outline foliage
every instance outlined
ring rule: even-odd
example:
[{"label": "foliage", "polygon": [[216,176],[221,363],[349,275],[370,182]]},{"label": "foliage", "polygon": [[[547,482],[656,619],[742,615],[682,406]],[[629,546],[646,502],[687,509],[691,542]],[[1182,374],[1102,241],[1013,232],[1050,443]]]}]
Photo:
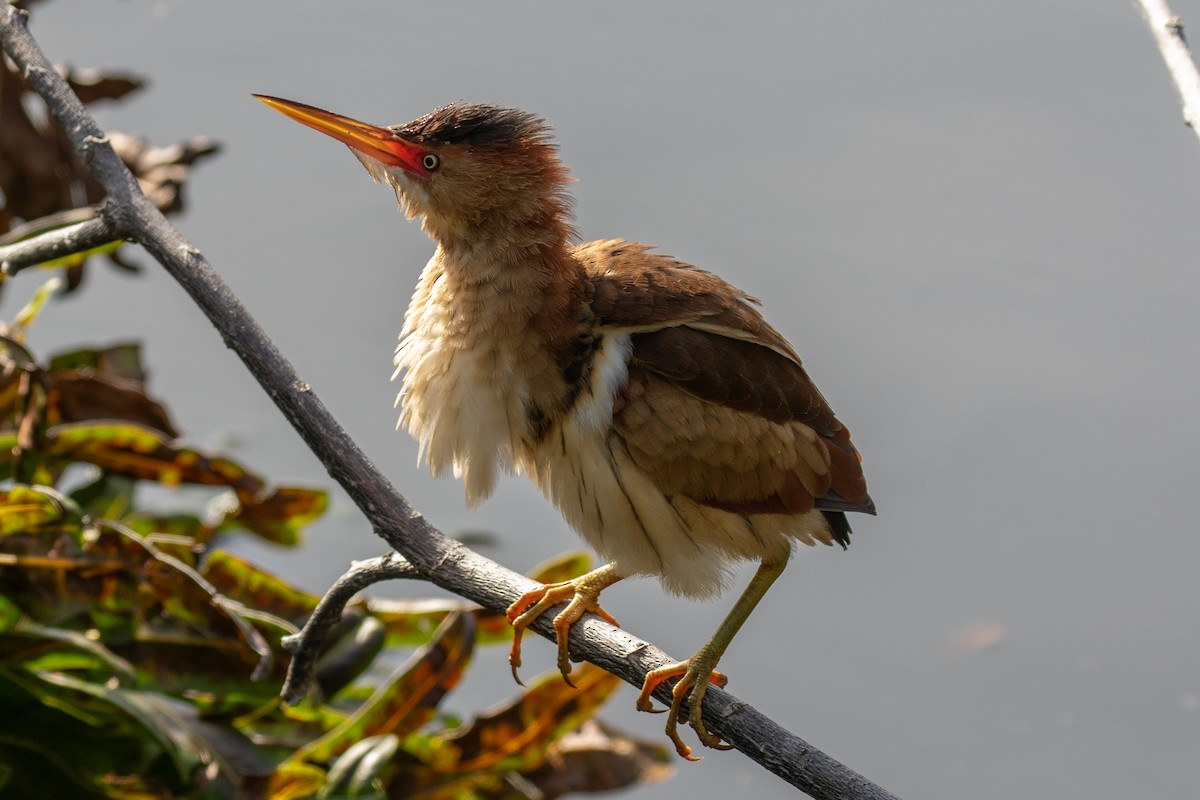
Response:
[{"label": "foliage", "polygon": [[[0,728],[0,788],[22,795],[123,798],[264,796],[273,798],[398,796],[434,798],[556,797],[562,792],[615,787],[667,774],[663,747],[644,744],[596,724],[577,734],[619,682],[588,664],[575,673],[576,691],[552,672],[509,703],[460,725],[437,710],[469,665],[474,645],[506,642],[511,633],[503,616],[456,601],[359,601],[349,608],[319,664],[315,697],[287,709],[276,698],[288,661],[279,639],[298,630],[319,599],[218,546],[222,538],[239,531],[290,547],[327,506],[326,493],[306,487],[273,486],[238,462],[182,444],[165,406],[147,393],[139,348],[133,344],[74,350],[39,362],[26,350],[20,323],[0,332],[0,501],[0,702],[6,710]],[[201,511],[151,512],[139,506],[137,488],[143,483],[208,485],[222,489]],[[415,646],[419,649],[372,691],[355,683],[386,651]],[[538,579],[559,580],[587,570],[587,558],[571,555],[539,570]],[[37,311],[18,315],[26,324]]]},{"label": "foliage", "polygon": [[[503,616],[460,601],[355,601],[326,641],[312,695],[300,705],[285,708],[277,697],[289,660],[279,641],[302,627],[319,599],[221,547],[233,535],[251,535],[284,547],[300,546],[303,531],[326,511],[327,494],[316,488],[272,484],[237,461],[184,443],[165,405],[149,393],[138,343],[80,348],[39,360],[27,347],[26,330],[58,283],[56,278],[0,332],[0,760],[0,794],[5,797],[206,798],[555,798],[571,792],[604,791],[669,775],[666,748],[633,739],[592,719],[619,681],[588,664],[577,670],[573,690],[554,671],[508,702],[462,723],[439,709],[468,669],[475,646],[509,642],[512,632]],[[49,117],[34,115],[21,77],[0,61],[0,244],[93,216],[100,190]],[[217,148],[200,138],[164,150],[113,132],[109,138],[154,201],[166,211],[179,210],[190,164]],[[86,102],[118,98],[143,86],[139,78],[69,69],[70,83]],[[144,505],[144,485],[210,487],[203,505],[165,513]],[[117,244],[42,266],[66,267],[66,289],[77,287],[87,256],[103,254],[124,266]],[[542,581],[564,580],[588,569],[587,558],[575,554],[548,564],[535,574]],[[408,658],[383,679],[380,664],[397,662],[407,649]]]}]

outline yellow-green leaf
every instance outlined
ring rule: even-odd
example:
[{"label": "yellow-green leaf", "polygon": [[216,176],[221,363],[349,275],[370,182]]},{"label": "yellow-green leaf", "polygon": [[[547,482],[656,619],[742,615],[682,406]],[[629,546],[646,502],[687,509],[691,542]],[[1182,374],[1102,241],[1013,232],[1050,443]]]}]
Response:
[{"label": "yellow-green leaf", "polygon": [[315,796],[325,783],[326,777],[325,771],[309,763],[286,761],[279,766],[271,776],[266,793],[267,800],[301,800]]},{"label": "yellow-green leaf", "polygon": [[588,553],[580,551],[571,551],[552,558],[540,564],[528,573],[530,577],[540,583],[546,584],[560,582],[572,579],[588,572],[592,567],[592,559]]},{"label": "yellow-green leaf", "polygon": [[218,592],[245,605],[300,624],[311,614],[320,600],[317,596],[295,588],[277,576],[225,550],[213,549],[207,555],[200,573]]},{"label": "yellow-green leaf", "polygon": [[192,483],[233,487],[241,495],[253,497],[263,490],[263,481],[239,465],[224,458],[209,456],[196,450],[175,444],[160,432],[132,423],[79,423],[56,425],[47,431],[48,450],[51,455],[69,461],[87,462],[108,470],[137,478],[172,485]]},{"label": "yellow-green leaf", "polygon": [[23,342],[27,330],[52,294],[60,288],[62,284],[61,278],[55,277],[45,282],[36,291],[28,303],[17,313],[12,324],[7,332],[9,336],[18,341]]},{"label": "yellow-green leaf", "polygon": [[586,662],[573,671],[572,681],[577,688],[570,687],[556,671],[540,678],[522,695],[510,702],[474,719],[462,728],[441,737],[448,746],[441,751],[443,759],[451,752],[456,756],[453,763],[440,763],[436,765],[442,771],[459,772],[504,769],[527,769],[542,763],[548,748],[564,734],[574,729],[593,715],[621,683],[620,679]]},{"label": "yellow-green leaf", "polygon": [[45,531],[63,531],[78,532],[81,526],[79,510],[69,499],[52,489],[35,486],[15,485],[5,490],[0,490],[0,537],[18,533],[37,533]]},{"label": "yellow-green leaf", "polygon": [[227,516],[221,527],[237,524],[276,544],[291,545],[298,544],[300,531],[324,514],[328,505],[328,492],[321,490],[300,487],[282,486],[263,498],[239,494],[240,505]]}]

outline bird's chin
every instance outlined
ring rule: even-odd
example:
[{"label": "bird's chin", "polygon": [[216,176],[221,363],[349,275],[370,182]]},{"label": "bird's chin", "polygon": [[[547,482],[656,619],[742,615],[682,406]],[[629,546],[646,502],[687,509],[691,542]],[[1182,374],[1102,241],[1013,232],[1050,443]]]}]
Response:
[{"label": "bird's chin", "polygon": [[424,191],[418,187],[410,188],[402,186],[396,183],[392,183],[396,196],[398,204],[408,220],[413,220],[414,218],[427,216],[428,197]]},{"label": "bird's chin", "polygon": [[428,195],[420,181],[414,178],[402,168],[384,164],[377,160],[351,148],[351,152],[357,157],[367,171],[376,182],[385,183],[392,187],[395,192],[399,206],[409,220],[426,214],[429,200]]}]

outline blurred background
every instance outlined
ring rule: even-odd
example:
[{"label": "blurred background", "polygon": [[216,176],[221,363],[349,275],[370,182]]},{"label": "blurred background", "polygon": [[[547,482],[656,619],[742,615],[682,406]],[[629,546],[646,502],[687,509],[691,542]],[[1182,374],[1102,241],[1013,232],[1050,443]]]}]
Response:
[{"label": "blurred background", "polygon": [[[177,220],[374,462],[442,530],[493,532],[485,554],[519,571],[580,544],[554,510],[524,479],[507,479],[480,512],[466,511],[460,484],[429,479],[407,434],[395,432],[391,355],[409,294],[433,246],[341,146],[262,107],[249,93],[272,93],[380,124],[401,123],[455,99],[518,106],[550,119],[575,177],[581,236],[633,238],[716,272],[765,301],[765,314],[793,343],[862,451],[880,517],[856,519],[851,550],[802,549],[721,662],[734,694],[903,798],[1200,796],[1200,601],[1196,520],[1200,307],[1200,144],[1181,121],[1177,96],[1142,18],[1131,2],[745,3],[468,4],[59,0],[36,7],[31,29],[52,61],[140,72],[154,84],[134,100],[95,108],[101,125],[167,143],[204,133],[225,147],[190,178],[188,212]],[[50,306],[30,337],[35,350],[143,338],[154,392],[167,398],[189,441],[226,449],[272,479],[332,486],[332,481],[181,290],[142,254],[143,276],[92,268],[85,291]],[[241,540],[241,552],[320,593],[350,564],[385,548],[342,495],[297,552]],[[606,594],[605,605],[633,632],[684,658],[704,642],[736,595],[705,604],[668,598],[653,581],[629,581]],[[737,753],[714,753],[667,783],[636,789],[628,798],[794,797],[794,790]],[[464,715],[515,693],[501,651],[485,649],[454,702]],[[644,737],[659,736],[662,719],[635,713],[631,688],[618,695],[603,716]],[[10,318],[41,278],[23,274],[5,294],[0,316]],[[525,669],[553,668],[551,645],[530,641]],[[376,588],[384,596],[433,596],[432,587],[391,583]],[[1175,0],[1173,11],[1200,26],[1200,2]]]}]

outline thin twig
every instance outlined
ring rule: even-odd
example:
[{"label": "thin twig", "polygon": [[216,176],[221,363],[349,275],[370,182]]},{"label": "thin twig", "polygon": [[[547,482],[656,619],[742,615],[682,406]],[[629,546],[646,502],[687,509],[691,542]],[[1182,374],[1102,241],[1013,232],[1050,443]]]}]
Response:
[{"label": "thin twig", "polygon": [[12,244],[0,246],[0,273],[6,276],[12,276],[24,269],[48,261],[99,247],[121,239],[111,220],[102,214],[94,218],[81,223],[53,230]]},{"label": "thin twig", "polygon": [[[186,289],[334,478],[342,486],[386,542],[405,557],[422,578],[490,609],[501,610],[535,585],[530,579],[499,565],[444,536],[410,506],[348,436],[198,250],[185,241],[139,189],[136,181],[112,150],[101,130],[44,56],[24,25],[24,15],[7,3],[0,3],[0,39],[6,52],[45,101],[109,196],[103,212],[118,232],[142,245]],[[731,695],[714,687],[705,696],[702,715],[709,729],[772,772],[818,800],[881,800],[894,797]],[[661,650],[591,615],[571,629],[570,651],[639,687],[648,671],[673,661]],[[553,641],[551,612],[538,618],[532,629]],[[669,702],[669,687],[663,685],[655,696]]]},{"label": "thin twig", "polygon": [[420,577],[420,572],[396,552],[356,563],[341,576],[322,598],[299,633],[283,638],[282,645],[292,656],[281,693],[284,703],[298,704],[309,691],[324,638],[332,627],[338,623],[346,605],[357,593],[371,584],[385,580]]},{"label": "thin twig", "polygon": [[1137,0],[1181,98],[1183,120],[1200,138],[1200,73],[1192,57],[1184,36],[1182,20],[1173,14],[1165,0]]}]

